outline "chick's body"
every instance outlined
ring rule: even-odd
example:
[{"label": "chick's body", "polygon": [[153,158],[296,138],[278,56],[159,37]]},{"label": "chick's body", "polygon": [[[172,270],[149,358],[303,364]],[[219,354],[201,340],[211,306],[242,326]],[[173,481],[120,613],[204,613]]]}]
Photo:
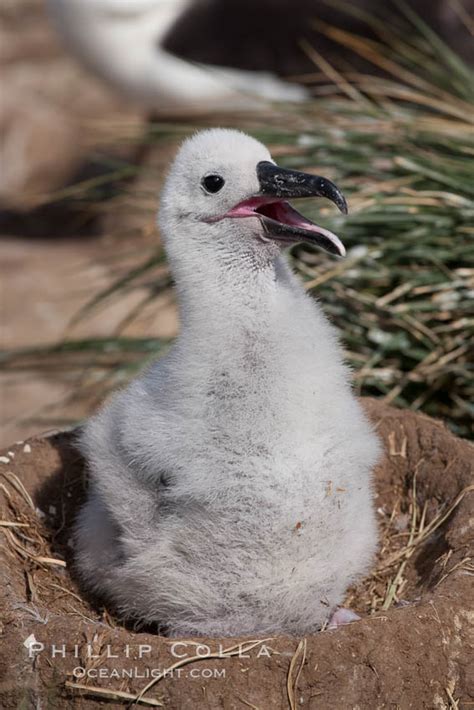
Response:
[{"label": "chick's body", "polygon": [[[270,254],[266,266],[260,257],[244,270],[245,252],[214,279],[222,254],[214,259],[203,242],[199,242],[199,257],[189,249],[186,257],[176,257],[169,244],[171,263],[176,273],[194,275],[177,283],[182,312],[182,332],[168,354],[107,404],[86,426],[81,439],[91,472],[90,493],[77,525],[78,567],[84,579],[128,617],[161,623],[171,634],[228,635],[275,632],[302,633],[318,629],[342,599],[348,585],[369,570],[377,542],[370,478],[378,453],[378,442],[351,390],[335,334],[318,305],[306,295],[281,255]],[[233,239],[239,234],[248,220],[232,220]]]}]

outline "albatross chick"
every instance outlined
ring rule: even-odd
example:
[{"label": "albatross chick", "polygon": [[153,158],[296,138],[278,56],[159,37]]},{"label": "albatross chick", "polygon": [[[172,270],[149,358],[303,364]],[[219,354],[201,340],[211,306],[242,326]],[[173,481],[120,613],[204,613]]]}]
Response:
[{"label": "albatross chick", "polygon": [[309,221],[287,203],[288,198],[326,196],[345,213],[347,204],[338,188],[325,178],[277,167],[263,144],[238,131],[215,129],[198,133],[182,145],[165,183],[158,220],[176,283],[182,331],[168,354],[115,396],[85,426],[80,442],[91,472],[88,498],[79,516],[76,531],[78,568],[85,584],[106,599],[126,618],[157,623],[171,635],[232,635],[281,632],[301,634],[318,630],[341,602],[348,586],[367,572],[374,558],[377,539],[370,474],[379,454],[379,443],[350,387],[350,379],[336,335],[317,302],[308,296],[293,274],[282,252],[285,246],[302,240],[340,256],[346,252],[337,236]]}]

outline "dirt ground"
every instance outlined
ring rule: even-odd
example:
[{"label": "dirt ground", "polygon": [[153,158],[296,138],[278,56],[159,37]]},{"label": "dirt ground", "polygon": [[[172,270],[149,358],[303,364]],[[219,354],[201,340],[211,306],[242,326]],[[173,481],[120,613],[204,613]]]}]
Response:
[{"label": "dirt ground", "polygon": [[5,450],[0,457],[2,508],[1,521],[5,542],[5,562],[0,573],[2,636],[0,663],[0,704],[4,709],[21,707],[86,708],[128,706],[156,674],[156,684],[144,693],[143,706],[239,710],[248,707],[262,710],[304,707],[320,710],[339,708],[468,710],[474,702],[474,673],[470,673],[472,632],[472,521],[474,517],[473,446],[456,438],[439,422],[368,399],[364,402],[385,444],[386,456],[376,472],[376,504],[379,517],[381,549],[374,573],[348,593],[346,603],[361,614],[362,620],[335,631],[325,631],[303,639],[286,637],[263,639],[169,639],[155,635],[152,629],[128,629],[97,601],[84,596],[75,578],[70,526],[86,491],[83,466],[69,434],[33,439]]}]

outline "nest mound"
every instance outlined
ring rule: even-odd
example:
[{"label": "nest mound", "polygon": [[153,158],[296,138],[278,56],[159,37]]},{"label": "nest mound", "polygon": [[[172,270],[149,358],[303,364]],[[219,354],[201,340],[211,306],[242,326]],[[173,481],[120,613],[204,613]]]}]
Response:
[{"label": "nest mound", "polygon": [[305,638],[167,639],[150,630],[127,628],[93,601],[84,597],[74,578],[71,524],[85,493],[84,465],[73,445],[73,434],[63,433],[33,439],[11,447],[0,456],[2,511],[1,526],[6,542],[0,582],[0,616],[3,620],[0,662],[0,705],[4,708],[33,707],[64,708],[123,707],[139,700],[140,706],[178,708],[374,708],[463,708],[474,695],[473,675],[467,676],[469,622],[472,617],[472,540],[468,531],[473,518],[473,446],[454,437],[442,424],[423,416],[400,410],[367,399],[364,403],[384,442],[386,455],[376,472],[377,505],[382,543],[377,564],[371,576],[349,592],[346,603],[363,615],[362,620],[335,631],[325,631]]}]

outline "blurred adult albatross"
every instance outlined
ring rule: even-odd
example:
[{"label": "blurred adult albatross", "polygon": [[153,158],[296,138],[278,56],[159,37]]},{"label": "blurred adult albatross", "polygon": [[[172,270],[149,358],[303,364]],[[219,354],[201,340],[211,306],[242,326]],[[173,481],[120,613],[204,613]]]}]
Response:
[{"label": "blurred adult albatross", "polygon": [[302,87],[286,82],[267,72],[258,72],[192,63],[181,59],[165,49],[162,44],[171,28],[193,3],[186,0],[47,0],[51,15],[68,48],[92,71],[118,90],[125,96],[155,114],[205,112],[220,109],[229,110],[255,108],[268,101],[301,101],[307,94]]}]

